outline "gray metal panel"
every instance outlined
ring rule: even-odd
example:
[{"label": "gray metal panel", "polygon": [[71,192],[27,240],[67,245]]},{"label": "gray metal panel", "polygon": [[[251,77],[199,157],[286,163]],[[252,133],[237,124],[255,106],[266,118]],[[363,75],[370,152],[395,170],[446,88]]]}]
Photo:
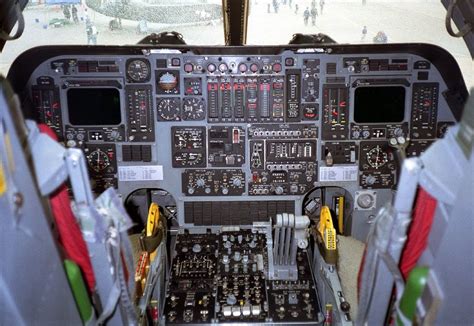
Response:
[{"label": "gray metal panel", "polygon": [[[159,165],[163,167],[164,179],[157,181],[118,181],[118,190],[125,198],[135,190],[143,188],[155,188],[167,190],[175,198],[178,208],[178,219],[181,225],[185,225],[183,205],[187,201],[199,201],[220,200],[224,199],[229,201],[248,200],[252,201],[273,200],[296,200],[296,214],[300,214],[299,208],[304,196],[250,196],[247,189],[243,196],[224,196],[190,197],[183,194],[181,187],[181,174],[185,169],[173,168],[171,162],[171,126],[206,126],[214,124],[206,121],[156,121],[156,106],[158,101],[163,95],[157,95],[154,85],[152,88],[152,106],[155,112],[154,128],[155,132],[155,141],[147,144],[152,145],[152,159],[150,163],[122,161],[122,145],[127,142],[116,142],[117,160],[118,167],[141,165]],[[193,57],[192,53],[181,54],[177,52],[172,54],[166,53],[152,53],[148,55],[122,56],[106,55],[102,56],[80,55],[71,55],[52,58],[40,65],[31,76],[29,83],[33,85],[39,76],[51,76],[57,85],[61,86],[67,79],[76,79],[93,80],[108,79],[120,81],[122,85],[126,85],[125,71],[127,59],[136,58],[143,58],[149,60],[153,78],[145,85],[153,85],[156,77],[154,72],[158,69],[156,59],[170,59],[176,57],[181,59]],[[343,66],[344,59],[352,55],[338,55],[323,53],[302,53],[296,54],[291,51],[285,51],[280,55],[283,62],[285,58],[297,57],[295,68],[300,68],[304,59],[319,59],[321,70],[319,74],[320,81],[319,94],[322,94],[323,86],[327,77],[343,77],[347,85],[360,78],[405,78],[411,84],[417,81],[417,70],[413,69],[413,62],[426,59],[419,56],[403,53],[367,54],[371,59],[407,59],[408,71],[371,71],[363,73],[355,73]],[[115,60],[120,70],[114,73],[85,73],[66,76],[56,72],[52,69],[50,63],[55,60],[75,58],[79,60]],[[369,231],[371,220],[384,203],[390,200],[393,194],[392,189],[376,189],[377,195],[376,205],[372,209],[355,211],[352,217],[351,231],[353,236],[364,241]],[[361,189],[358,180],[346,182],[317,182],[317,186],[341,186],[354,196],[355,192]],[[429,82],[438,82],[440,94],[448,89],[435,65],[431,64],[430,68],[425,70],[429,75]],[[444,98],[440,95],[439,100],[438,121],[453,121],[454,118]],[[321,132],[322,118],[317,121],[305,121],[300,123],[314,123],[319,129],[317,151],[317,160],[320,167],[325,166],[324,156],[321,152]],[[404,123],[410,123],[411,100],[412,90],[408,86],[405,101],[405,112]],[[63,110],[63,126],[69,123],[67,108],[67,99],[64,91],[59,91]],[[246,163],[241,167],[247,177],[250,176],[250,160],[251,150],[248,145],[248,140],[246,135]],[[349,97],[349,123],[354,122],[354,89],[350,86]],[[126,124],[126,116],[125,91],[120,89],[120,95],[122,99],[122,122]],[[325,68],[328,63],[337,63],[337,69],[335,74],[327,74]],[[215,123],[220,126],[235,125],[247,130],[249,123]],[[224,61],[240,62],[241,56],[224,56]],[[172,68],[180,70],[180,83],[183,84],[186,74],[182,66]],[[207,99],[207,90],[204,86],[201,97]],[[322,103],[321,95],[317,100],[321,110]],[[104,142],[92,141],[91,144],[99,144]],[[199,78],[206,79],[206,74],[202,74]],[[359,139],[354,141],[358,145],[362,143]],[[359,165],[357,159],[353,165]],[[355,57],[365,57],[361,54]],[[178,97],[183,98],[182,94]]]},{"label": "gray metal panel", "polygon": [[[0,272],[0,324],[5,325],[80,325],[81,321],[64,271],[62,262],[52,234],[45,207],[40,198],[28,165],[9,110],[18,110],[18,107],[11,107],[5,98],[11,103],[12,99],[5,89],[0,88],[0,120],[10,138],[12,157],[0,149],[0,159],[8,177],[6,193],[0,195],[0,259],[1,263]],[[21,194],[21,205],[14,205],[14,193]],[[11,159],[14,166],[8,165],[7,159]]]}]

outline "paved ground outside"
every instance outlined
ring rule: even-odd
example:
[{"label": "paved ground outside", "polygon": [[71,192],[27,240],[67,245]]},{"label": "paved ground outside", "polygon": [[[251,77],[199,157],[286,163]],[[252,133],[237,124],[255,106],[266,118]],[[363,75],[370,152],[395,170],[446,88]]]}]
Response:
[{"label": "paved ground outside", "polygon": [[[294,33],[326,33],[340,43],[370,43],[378,31],[384,31],[390,42],[419,42],[436,44],[448,50],[457,60],[463,71],[467,86],[474,86],[474,63],[463,41],[449,36],[444,27],[444,19],[445,11],[440,2],[431,0],[411,0],[399,1],[367,0],[364,6],[360,0],[326,0],[322,14],[317,0],[318,15],[316,19],[316,25],[312,26],[310,17],[308,25],[304,24],[303,10],[311,6],[311,0],[279,0],[278,14],[274,12],[273,0],[251,0],[251,7],[249,19],[249,27],[248,44],[287,44]],[[85,21],[87,15],[99,31],[97,44],[113,45],[134,44],[144,36],[137,33],[138,21],[122,20],[123,29],[110,31],[108,26],[111,19],[83,6],[78,7],[79,23],[55,28],[48,25],[52,18],[65,18],[59,6],[30,6],[24,12],[26,23],[24,35],[18,40],[7,43],[4,50],[0,55],[0,73],[6,74],[10,65],[19,54],[28,49],[35,46],[53,44],[87,44]],[[222,21],[215,21],[199,24],[175,26],[153,23],[148,23],[149,32],[159,32],[167,30],[175,30],[180,32],[189,44],[215,45],[224,43]],[[362,40],[362,28],[367,25],[367,36]],[[298,12],[294,13],[298,3]]]}]

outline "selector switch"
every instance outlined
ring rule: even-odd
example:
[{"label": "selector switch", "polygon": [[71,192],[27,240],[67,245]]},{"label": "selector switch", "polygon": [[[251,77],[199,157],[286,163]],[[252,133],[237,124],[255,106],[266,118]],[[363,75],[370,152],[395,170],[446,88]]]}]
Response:
[{"label": "selector switch", "polygon": [[368,175],[366,179],[366,183],[369,185],[373,185],[376,181],[376,178],[374,176],[370,175]]},{"label": "selector switch", "polygon": [[202,249],[201,245],[197,244],[195,244],[192,249],[194,253],[199,253],[203,250]]},{"label": "selector switch", "polygon": [[279,186],[278,185],[275,189],[275,194],[277,195],[281,195],[285,192],[284,191],[283,187]]},{"label": "selector switch", "polygon": [[237,300],[234,294],[229,294],[227,297],[226,303],[231,306],[236,304],[237,302]]}]

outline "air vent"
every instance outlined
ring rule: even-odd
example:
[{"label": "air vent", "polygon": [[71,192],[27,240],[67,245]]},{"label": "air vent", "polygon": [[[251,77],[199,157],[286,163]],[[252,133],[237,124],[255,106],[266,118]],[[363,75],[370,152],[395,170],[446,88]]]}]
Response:
[{"label": "air vent", "polygon": [[327,75],[328,74],[336,74],[337,72],[337,64],[335,63],[327,63],[326,68]]},{"label": "air vent", "polygon": [[118,66],[115,61],[78,61],[78,71],[81,73],[96,73],[94,72],[104,73],[119,72],[119,70]]},{"label": "air vent", "polygon": [[408,60],[406,59],[392,59],[391,63],[394,64],[407,64],[408,62]]},{"label": "air vent", "polygon": [[146,162],[151,162],[152,158],[151,150],[151,146],[149,145],[123,145],[122,148],[122,160],[125,162],[139,161]]},{"label": "air vent", "polygon": [[327,83],[333,83],[344,84],[345,82],[345,78],[343,77],[327,77],[326,80]]},{"label": "air vent", "polygon": [[372,71],[385,71],[389,70],[389,60],[387,59],[381,59],[379,60],[370,60],[369,63],[369,70]]},{"label": "air vent", "polygon": [[186,202],[184,207],[185,223],[193,223],[196,225],[249,225],[256,221],[268,221],[270,217],[274,217],[278,214],[286,212],[290,213],[294,213],[295,209],[294,201],[228,201],[210,202]]}]

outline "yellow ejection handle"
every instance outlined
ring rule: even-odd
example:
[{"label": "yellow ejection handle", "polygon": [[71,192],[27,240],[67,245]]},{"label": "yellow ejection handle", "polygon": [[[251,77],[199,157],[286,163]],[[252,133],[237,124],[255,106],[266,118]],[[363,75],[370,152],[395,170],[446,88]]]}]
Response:
[{"label": "yellow ejection handle", "polygon": [[[159,208],[157,204],[153,202],[150,206],[148,214],[146,229],[146,236],[149,237],[153,235],[155,231],[155,230],[158,226],[160,216],[159,212]],[[151,253],[150,256],[150,261],[153,261],[156,256],[157,252],[157,249]]]},{"label": "yellow ejection handle", "polygon": [[331,214],[328,206],[323,206],[321,209],[319,225],[318,226],[318,230],[324,243],[324,245],[326,250],[336,250],[337,247],[336,242],[336,231],[333,225],[332,220]]}]

